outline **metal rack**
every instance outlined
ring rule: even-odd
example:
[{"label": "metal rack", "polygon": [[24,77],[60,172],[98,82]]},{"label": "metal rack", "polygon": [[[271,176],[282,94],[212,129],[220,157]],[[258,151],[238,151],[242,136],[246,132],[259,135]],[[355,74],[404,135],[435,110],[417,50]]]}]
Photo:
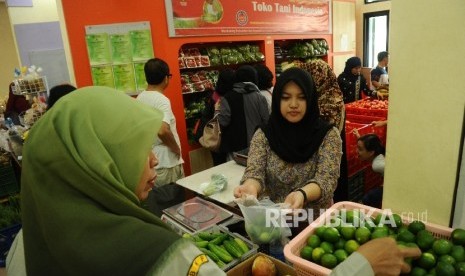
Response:
[{"label": "metal rack", "polygon": [[48,89],[48,85],[47,80],[45,76],[41,76],[39,77],[28,79],[17,79],[13,80],[12,92],[16,95],[26,95],[24,96],[30,95],[35,96],[33,95],[38,95],[42,93],[47,93]]}]

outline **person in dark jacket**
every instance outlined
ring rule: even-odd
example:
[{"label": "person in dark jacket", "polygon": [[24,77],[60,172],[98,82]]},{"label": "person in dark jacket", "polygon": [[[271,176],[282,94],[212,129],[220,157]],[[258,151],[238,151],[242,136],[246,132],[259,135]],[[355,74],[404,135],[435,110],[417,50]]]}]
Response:
[{"label": "person in dark jacket", "polygon": [[344,103],[350,103],[362,99],[362,93],[368,96],[374,96],[373,91],[371,91],[367,85],[366,80],[360,73],[361,71],[361,62],[360,58],[356,57],[351,57],[346,61],[344,70],[337,78],[339,86],[343,94]]},{"label": "person in dark jacket", "polygon": [[9,86],[9,94],[4,114],[5,118],[6,118],[10,117],[12,120],[14,124],[19,125],[20,123],[19,117],[20,113],[24,112],[30,108],[31,106],[27,99],[22,95],[17,95],[13,94],[13,89],[14,83],[12,82]]},{"label": "person in dark jacket", "polygon": [[228,158],[231,158],[232,152],[243,150],[249,146],[253,135],[258,127],[267,123],[269,117],[269,113],[266,98],[260,94],[260,90],[257,86],[258,80],[258,75],[255,69],[249,65],[245,65],[238,68],[235,74],[235,83],[232,90],[222,97],[215,107],[217,113],[219,113],[219,121],[222,128],[222,139],[220,151],[229,154]]},{"label": "person in dark jacket", "polygon": [[[215,106],[217,102],[219,102],[220,98],[224,96],[233,89],[234,81],[234,77],[235,71],[230,68],[225,68],[219,72],[218,79],[215,86],[215,90],[210,96],[205,99],[205,107],[195,129],[195,137],[197,141],[202,137],[204,128],[207,123],[214,117],[215,111]],[[226,162],[226,152],[215,152],[211,151],[212,160],[214,166],[216,166]]]}]

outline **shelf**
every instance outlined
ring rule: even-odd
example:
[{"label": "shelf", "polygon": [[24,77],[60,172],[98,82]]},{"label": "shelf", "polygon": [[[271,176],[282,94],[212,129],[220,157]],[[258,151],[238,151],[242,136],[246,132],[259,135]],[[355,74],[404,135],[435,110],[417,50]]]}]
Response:
[{"label": "shelf", "polygon": [[201,91],[197,91],[187,92],[182,92],[183,95],[193,94],[200,93],[206,93],[204,92],[208,93],[213,91],[210,90],[205,90]]}]

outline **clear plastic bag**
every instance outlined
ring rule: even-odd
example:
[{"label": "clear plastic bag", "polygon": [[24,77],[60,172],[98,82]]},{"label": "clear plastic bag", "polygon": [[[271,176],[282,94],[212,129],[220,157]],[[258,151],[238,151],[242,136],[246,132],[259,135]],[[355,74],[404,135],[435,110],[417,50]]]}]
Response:
[{"label": "clear plastic bag", "polygon": [[259,202],[254,196],[247,196],[247,197],[235,200],[240,207],[245,223],[245,229],[250,239],[257,244],[267,244],[279,242],[284,244],[287,237],[291,236],[291,230],[285,220],[286,213],[280,204],[273,203],[269,198],[265,198]]}]

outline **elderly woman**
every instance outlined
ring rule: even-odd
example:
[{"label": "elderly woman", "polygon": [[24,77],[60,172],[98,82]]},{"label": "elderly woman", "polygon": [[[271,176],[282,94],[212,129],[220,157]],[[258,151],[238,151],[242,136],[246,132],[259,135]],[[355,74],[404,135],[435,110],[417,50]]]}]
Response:
[{"label": "elderly woman", "polygon": [[[34,125],[23,150],[22,204],[24,247],[27,275],[189,275],[193,268],[200,274],[225,275],[220,269],[190,242],[175,233],[156,216],[142,208],[140,204],[146,197],[153,186],[157,175],[154,169],[158,161],[151,151],[151,146],[156,138],[156,129],[160,129],[162,114],[110,88],[98,87],[89,87],[76,90],[63,98]],[[194,261],[200,266],[192,267]]]}]

